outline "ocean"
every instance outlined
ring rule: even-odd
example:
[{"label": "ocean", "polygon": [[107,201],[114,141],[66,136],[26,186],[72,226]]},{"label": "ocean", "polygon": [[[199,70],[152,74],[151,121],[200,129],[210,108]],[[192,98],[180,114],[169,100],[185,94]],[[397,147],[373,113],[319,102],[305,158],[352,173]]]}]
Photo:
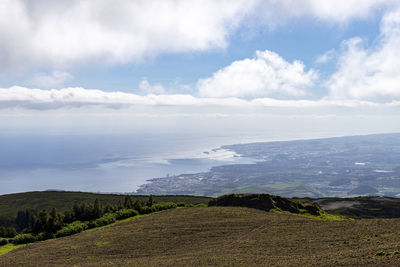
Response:
[{"label": "ocean", "polygon": [[132,193],[149,179],[181,174],[204,172],[215,166],[240,163],[254,163],[256,159],[244,158],[232,151],[218,149],[223,145],[266,141],[289,140],[308,138],[339,136],[340,134],[333,132],[304,131],[300,132],[289,131],[284,134],[280,131],[275,132],[271,130],[267,133],[263,132],[236,132],[219,134],[193,133],[182,132],[164,133],[96,134],[0,134],[0,194],[40,190],[66,190],[96,192],[109,192]]},{"label": "ocean", "polygon": [[56,134],[36,135],[0,135],[0,194],[40,190],[66,190],[100,192],[133,192],[148,179],[177,174],[203,172],[214,166],[238,163],[253,163],[253,159],[243,158],[231,151],[218,149],[221,145],[237,143],[250,140],[236,137],[222,136],[163,134],[154,134],[145,134],[104,135],[100,134],[82,135],[60,135]]}]

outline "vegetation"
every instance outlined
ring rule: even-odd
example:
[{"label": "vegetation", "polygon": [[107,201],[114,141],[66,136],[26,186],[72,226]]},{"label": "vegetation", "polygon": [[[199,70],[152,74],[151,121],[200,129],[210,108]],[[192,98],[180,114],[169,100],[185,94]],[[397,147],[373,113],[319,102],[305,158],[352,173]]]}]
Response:
[{"label": "vegetation", "polygon": [[127,218],[132,217],[139,215],[139,212],[137,210],[131,209],[121,209],[123,210],[119,210],[115,213],[116,215],[116,219],[118,220],[122,220]]},{"label": "vegetation", "polygon": [[[105,207],[110,206],[117,206],[122,207],[128,205],[133,205],[137,201],[144,203],[148,201],[149,196],[139,195],[130,195],[130,199],[131,203],[124,203],[126,195],[110,194],[100,194],[81,192],[59,191],[38,191],[23,193],[0,195],[0,226],[9,227],[14,227],[19,232],[24,229],[29,227],[29,219],[32,213],[38,213],[44,210],[50,212],[54,207],[60,214],[71,210],[75,204],[88,203],[94,203],[97,199],[100,204]],[[170,195],[168,196],[152,196],[153,201],[158,203],[163,202],[173,202],[179,205],[191,205],[206,204],[211,199],[207,197],[203,197],[179,195]],[[138,207],[131,207],[137,210]]]},{"label": "vegetation", "polygon": [[15,228],[13,227],[8,227],[0,226],[0,237],[7,238],[11,238],[15,236],[17,234]]},{"label": "vegetation", "polygon": [[12,241],[12,243],[17,244],[22,244],[31,243],[39,240],[40,239],[36,236],[30,233],[26,233],[24,234],[20,234],[14,237]]},{"label": "vegetation", "polygon": [[[126,266],[161,265],[217,265],[309,265],[317,263],[324,265],[399,265],[400,219],[374,219],[346,220],[333,214],[345,215],[352,217],[372,215],[397,217],[399,199],[372,197],[315,199],[309,198],[288,198],[267,194],[229,194],[210,200],[207,207],[198,207],[187,209],[174,209],[178,207],[190,207],[194,205],[183,201],[165,202],[157,202],[157,195],[141,199],[128,195],[113,203],[96,199],[92,203],[87,202],[74,203],[69,209],[59,210],[54,207],[50,209],[17,211],[14,223],[16,227],[8,226],[0,227],[0,256],[0,266],[28,266],[33,262],[43,265],[116,265]],[[163,210],[171,210],[157,215],[142,216]],[[326,207],[334,207],[329,214],[319,206]],[[136,216],[136,220],[125,220]],[[26,243],[35,243],[25,247]]]},{"label": "vegetation", "polygon": [[[38,213],[32,211],[18,212],[16,222],[21,232],[17,235],[16,230],[12,227],[2,227],[0,233],[2,237],[7,237],[10,239],[1,239],[0,246],[8,244],[10,242],[14,244],[23,244],[50,239],[58,237],[62,237],[82,232],[87,229],[100,227],[111,224],[117,221],[136,216],[140,214],[147,214],[163,210],[176,208],[178,205],[172,202],[156,203],[153,196],[149,196],[145,203],[140,200],[133,201],[132,196],[126,195],[122,205],[120,200],[117,205],[113,206],[109,204],[103,205],[97,198],[92,205],[85,202],[79,204],[75,203],[71,209],[63,212],[59,212],[53,207],[50,212],[42,210]],[[28,226],[25,228],[21,227]]]},{"label": "vegetation", "polygon": [[286,211],[291,213],[302,214],[308,214],[317,216],[322,214],[323,210],[317,204],[313,203],[302,203],[292,199],[266,194],[233,194],[229,195],[225,195],[209,201],[209,206],[236,206],[253,208],[262,210],[267,211],[275,210],[276,211]]},{"label": "vegetation", "polygon": [[55,236],[58,237],[62,237],[71,235],[82,232],[83,231],[87,229],[88,229],[88,223],[86,222],[76,221],[65,226],[61,229],[56,232]]},{"label": "vegetation", "polygon": [[[400,266],[400,255],[394,251],[399,250],[400,236],[400,219],[370,219],[334,221],[322,221],[289,214],[280,214],[242,207],[195,207],[197,208],[174,209],[164,212],[127,221],[93,231],[89,231],[63,238],[34,243],[14,250],[0,257],[0,266],[30,266],[34,264],[46,266],[207,266],[310,266],[314,265],[325,266]],[[381,250],[386,256],[376,256]]]}]

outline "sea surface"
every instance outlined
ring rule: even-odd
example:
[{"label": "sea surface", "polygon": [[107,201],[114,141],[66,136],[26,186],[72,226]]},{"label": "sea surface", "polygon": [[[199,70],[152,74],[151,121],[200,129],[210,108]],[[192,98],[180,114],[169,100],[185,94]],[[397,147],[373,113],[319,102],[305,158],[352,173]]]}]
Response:
[{"label": "sea surface", "polygon": [[250,163],[255,160],[240,157],[232,151],[217,148],[222,145],[239,142],[238,138],[231,138],[224,136],[203,136],[171,134],[156,135],[158,134],[90,135],[65,135],[50,134],[46,135],[0,135],[0,194],[39,190],[71,190],[97,192],[133,192],[148,179],[184,173],[195,173],[209,170],[213,166],[238,163]]},{"label": "sea surface", "polygon": [[328,133],[319,132],[307,133],[289,133],[285,135],[271,132],[270,134],[224,134],[218,135],[174,133],[118,134],[88,134],[84,135],[64,134],[0,134],[0,194],[40,190],[67,190],[97,192],[117,192],[128,193],[133,192],[148,179],[188,173],[195,173],[207,171],[214,166],[241,163],[255,163],[255,159],[242,157],[233,151],[218,148],[223,145],[264,141],[289,140],[307,138],[337,136],[334,132]]}]

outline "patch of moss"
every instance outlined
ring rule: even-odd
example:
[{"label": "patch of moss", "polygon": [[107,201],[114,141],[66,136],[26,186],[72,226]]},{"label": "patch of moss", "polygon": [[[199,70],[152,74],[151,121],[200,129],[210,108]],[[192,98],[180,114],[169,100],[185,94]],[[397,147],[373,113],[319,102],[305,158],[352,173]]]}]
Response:
[{"label": "patch of moss", "polygon": [[376,256],[382,257],[380,256],[386,256],[387,254],[383,251],[378,251],[376,254]]},{"label": "patch of moss", "polygon": [[0,255],[3,255],[17,248],[24,246],[26,246],[26,244],[21,244],[17,245],[10,243],[7,244],[3,246],[0,246]]},{"label": "patch of moss", "polygon": [[110,243],[109,241],[103,241],[101,242],[97,242],[95,245],[98,247],[106,245]]}]

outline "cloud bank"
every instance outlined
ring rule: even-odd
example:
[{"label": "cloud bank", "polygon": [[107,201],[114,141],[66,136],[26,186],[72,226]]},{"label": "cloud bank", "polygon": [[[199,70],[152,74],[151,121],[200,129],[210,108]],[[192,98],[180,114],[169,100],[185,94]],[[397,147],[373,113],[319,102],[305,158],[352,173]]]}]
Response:
[{"label": "cloud bank", "polygon": [[14,86],[9,88],[0,88],[0,109],[7,109],[11,108],[44,110],[68,108],[93,107],[93,106],[107,108],[118,109],[141,106],[151,106],[158,107],[162,106],[183,107],[222,107],[245,108],[282,107],[304,108],[323,107],[346,107],[350,108],[365,107],[400,107],[400,101],[393,101],[382,103],[358,100],[331,100],[327,99],[313,100],[281,100],[269,98],[257,98],[250,100],[246,100],[238,98],[204,98],[181,94],[171,95],[157,95],[151,94],[143,96],[135,94],[120,92],[106,92],[99,90],[93,90],[81,88],[68,88],[47,90],[35,89]]}]

